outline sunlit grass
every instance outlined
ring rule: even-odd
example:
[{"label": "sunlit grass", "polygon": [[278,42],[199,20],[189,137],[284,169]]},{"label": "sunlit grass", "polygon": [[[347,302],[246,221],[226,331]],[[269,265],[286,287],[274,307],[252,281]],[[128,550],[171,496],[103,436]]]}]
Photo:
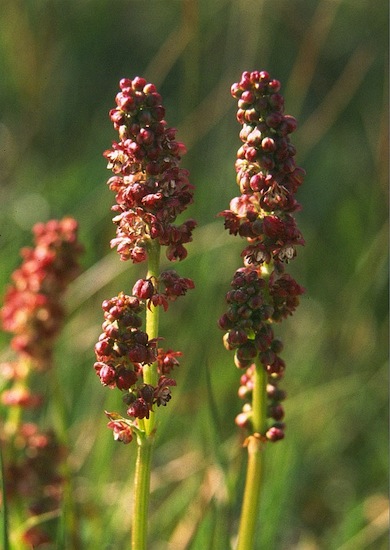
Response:
[{"label": "sunlit grass", "polygon": [[[43,2],[26,10],[23,1],[6,0],[0,18],[0,32],[0,67],[5,77],[0,95],[0,153],[2,164],[0,175],[0,285],[2,289],[19,261],[19,247],[29,244],[29,228],[41,215],[47,218],[69,214],[79,218],[81,236],[86,246],[85,269],[68,293],[69,319],[58,347],[58,374],[65,396],[75,490],[85,548],[125,548],[128,540],[135,449],[115,444],[105,422],[104,409],[118,406],[114,393],[107,396],[93,370],[93,345],[101,330],[101,301],[123,289],[130,292],[138,267],[122,263],[108,245],[115,231],[109,210],[113,200],[104,182],[108,177],[101,154],[114,137],[107,115],[118,78],[141,74],[160,85],[179,138],[189,144],[189,154],[183,159],[197,188],[192,213],[200,222],[181,272],[195,280],[196,290],[171,308],[172,318],[162,322],[162,334],[172,346],[185,352],[174,396],[161,423],[154,462],[150,524],[151,550],[226,550],[236,534],[243,483],[242,470],[244,457],[234,419],[241,405],[236,395],[239,374],[223,347],[216,321],[222,312],[224,296],[237,263],[239,245],[229,238],[216,214],[226,208],[235,190],[234,160],[239,141],[229,86],[245,69],[266,69],[286,83],[286,105],[300,123],[296,136],[297,159],[309,172],[299,196],[304,208],[298,218],[307,242],[296,263],[294,275],[308,289],[294,319],[282,328],[287,366],[286,440],[269,449],[258,547],[269,550],[300,549],[385,550],[387,542],[387,330],[387,180],[386,3],[364,1],[264,2],[221,0],[212,3],[176,1],[164,10],[160,2],[153,2],[153,10],[136,1],[121,2],[114,11],[111,2],[102,0],[94,13],[90,3],[69,2],[64,16],[59,2]],[[0,356],[6,359],[8,337],[2,334]],[[17,48],[22,34],[30,46]]]}]

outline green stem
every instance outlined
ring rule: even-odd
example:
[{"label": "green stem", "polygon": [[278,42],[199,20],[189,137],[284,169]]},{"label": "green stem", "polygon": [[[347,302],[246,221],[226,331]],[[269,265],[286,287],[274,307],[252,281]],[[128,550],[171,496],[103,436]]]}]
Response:
[{"label": "green stem", "polygon": [[51,394],[53,398],[51,402],[53,409],[52,416],[55,429],[59,442],[63,445],[66,455],[62,464],[62,470],[64,479],[63,494],[63,501],[61,521],[62,537],[62,547],[69,545],[76,550],[82,546],[79,537],[79,521],[74,498],[74,482],[72,469],[69,463],[69,459],[68,455],[70,447],[69,438],[69,424],[67,420],[68,414],[63,387],[58,375],[58,366],[53,366],[50,371],[50,376]]},{"label": "green stem", "polygon": [[2,449],[1,442],[0,443],[0,466],[1,484],[1,488],[0,492],[2,499],[2,512],[1,510],[2,518],[2,536],[3,546],[4,550],[9,550],[10,548],[9,544],[8,523],[8,517],[7,498],[5,485],[4,468]]},{"label": "green stem", "polygon": [[[137,436],[137,457],[135,475],[135,484],[134,507],[132,527],[132,550],[146,550],[147,546],[147,534],[148,512],[150,493],[150,481],[152,454],[155,428],[156,424],[155,413],[151,410],[149,418],[142,419],[142,426],[144,429],[144,435]],[[148,268],[147,277],[155,281],[159,278],[160,258],[160,245],[156,240],[152,240],[149,245],[148,252]],[[159,331],[159,308],[151,305],[146,310],[146,331],[150,340],[158,337]],[[156,387],[158,382],[157,361],[151,365],[145,365],[143,368],[143,378],[145,383]]]},{"label": "green stem", "polygon": [[[157,280],[159,276],[160,256],[160,244],[155,240],[151,240],[148,250],[148,267],[147,278],[151,278],[153,280]],[[159,336],[159,308],[152,305],[146,309],[146,331],[150,340]],[[144,382],[153,386],[156,386],[158,381],[157,364],[156,362],[151,365],[145,365],[143,368],[143,374]],[[155,428],[155,413],[151,411],[149,419],[144,421],[146,435],[148,436],[152,434]]]},{"label": "green stem", "polygon": [[266,391],[267,381],[267,374],[262,364],[257,361],[253,381],[254,382],[252,394],[252,424],[254,433],[259,433],[264,434],[266,425],[267,415],[267,395]]},{"label": "green stem", "polygon": [[262,439],[262,435],[265,431],[266,417],[266,390],[267,376],[262,364],[256,364],[252,402],[253,418],[252,416],[254,435],[249,436],[247,440],[248,458],[247,470],[242,509],[239,530],[237,550],[252,550],[254,543],[255,533],[259,507],[263,465],[263,450],[264,444]]},{"label": "green stem", "polygon": [[134,508],[132,529],[132,550],[146,550],[147,546],[147,537],[148,511],[150,488],[150,480],[151,464],[153,444],[153,437],[139,437],[137,441],[138,445],[137,450],[137,456],[135,476],[135,485]]}]

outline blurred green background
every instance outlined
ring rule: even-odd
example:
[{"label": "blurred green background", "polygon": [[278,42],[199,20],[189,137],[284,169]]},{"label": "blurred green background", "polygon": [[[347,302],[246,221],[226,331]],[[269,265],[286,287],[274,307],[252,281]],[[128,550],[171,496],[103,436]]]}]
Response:
[{"label": "blurred green background", "polygon": [[[387,292],[388,8],[386,0],[38,0],[0,0],[0,289],[4,288],[13,269],[20,263],[19,248],[31,244],[31,226],[37,221],[71,214],[80,221],[80,237],[86,247],[82,273],[68,294],[69,320],[58,347],[58,373],[67,402],[72,465],[76,476],[75,493],[84,548],[120,549],[128,547],[135,445],[125,446],[114,443],[102,410],[120,410],[120,394],[102,387],[93,370],[94,348],[102,320],[100,302],[122,290],[130,292],[135,280],[144,274],[145,266],[122,263],[108,245],[115,233],[110,208],[115,199],[104,183],[110,176],[101,153],[117,138],[108,118],[121,77],[143,76],[157,85],[166,106],[166,119],[189,149],[183,161],[196,188],[195,202],[187,214],[200,222],[186,260],[176,269],[195,280],[196,289],[174,304],[162,318],[161,332],[168,346],[185,352],[172,401],[162,415],[154,461],[150,526],[151,550],[227,550],[234,541],[239,514],[245,455],[234,419],[242,404],[236,395],[240,375],[222,344],[217,322],[224,309],[224,297],[235,269],[240,266],[241,240],[228,235],[218,214],[238,192],[233,164],[240,142],[230,86],[246,70],[264,69],[282,82],[287,112],[297,118],[300,126],[291,139],[298,151],[297,161],[308,173],[297,197],[303,207],[297,218],[307,243],[289,270],[307,290],[295,315],[275,329],[285,342],[284,356],[288,368],[283,385],[289,395],[286,405],[287,439],[266,449],[266,478],[256,550],[387,549],[388,425],[387,390],[388,296]],[[48,404],[42,421],[51,424],[53,412]],[[4,357],[10,336],[1,335]]]}]

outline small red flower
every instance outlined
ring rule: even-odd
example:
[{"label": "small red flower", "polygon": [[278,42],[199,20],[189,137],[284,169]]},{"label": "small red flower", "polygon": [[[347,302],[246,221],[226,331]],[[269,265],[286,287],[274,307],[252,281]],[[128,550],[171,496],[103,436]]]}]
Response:
[{"label": "small red flower", "polygon": [[152,298],[153,295],[155,291],[154,285],[150,279],[139,279],[135,284],[132,291],[135,296],[142,300],[146,300]]},{"label": "small red flower", "polygon": [[130,406],[127,410],[127,415],[132,416],[140,419],[145,418],[149,418],[149,414],[151,409],[151,406],[146,402],[144,398],[140,397],[135,400]]},{"label": "small red flower", "polygon": [[1,401],[4,405],[9,406],[17,406],[25,408],[37,408],[42,404],[43,400],[42,395],[32,394],[29,389],[20,387],[21,388],[15,387],[8,390],[3,391],[1,395]]},{"label": "small red flower", "polygon": [[166,376],[161,376],[159,380],[158,385],[154,392],[154,402],[159,406],[165,406],[171,398],[171,393],[170,386],[176,386],[176,381],[170,378],[164,377]]},{"label": "small red flower", "polygon": [[107,427],[113,430],[114,438],[115,440],[123,442],[125,445],[131,442],[133,438],[133,432],[131,428],[125,421],[117,420],[111,420],[107,425]]},{"label": "small red flower", "polygon": [[182,356],[182,352],[169,349],[166,351],[159,347],[157,359],[158,363],[158,369],[161,375],[166,375],[170,373],[172,369],[179,366],[179,362],[177,358]]}]

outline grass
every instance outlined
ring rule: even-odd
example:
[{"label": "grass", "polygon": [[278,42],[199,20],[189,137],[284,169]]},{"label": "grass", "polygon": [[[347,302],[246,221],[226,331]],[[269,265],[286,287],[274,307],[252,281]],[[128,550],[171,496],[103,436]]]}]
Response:
[{"label": "grass", "polygon": [[[294,277],[308,289],[297,312],[279,331],[285,343],[287,440],[270,448],[265,461],[268,481],[264,489],[258,547],[270,550],[307,549],[386,549],[388,451],[387,446],[387,157],[387,7],[385,2],[337,0],[257,2],[249,0],[116,2],[74,2],[5,0],[0,17],[0,70],[5,77],[0,92],[1,119],[0,126],[0,289],[19,262],[18,248],[30,244],[29,230],[35,221],[71,214],[80,220],[81,238],[86,246],[85,270],[68,293],[70,317],[58,347],[58,373],[65,400],[83,548],[125,548],[128,541],[135,447],[114,444],[102,410],[119,406],[115,396],[102,388],[93,370],[93,345],[100,332],[102,299],[130,289],[140,274],[139,267],[121,263],[108,244],[114,233],[110,210],[114,198],[104,184],[109,175],[101,155],[115,137],[106,113],[113,103],[119,78],[139,74],[158,84],[166,105],[168,123],[178,127],[178,136],[190,148],[184,162],[196,187],[196,201],[189,214],[200,221],[187,259],[180,267],[181,274],[195,279],[196,289],[172,307],[161,329],[168,345],[185,352],[176,390],[160,426],[155,452],[150,527],[151,550],[226,550],[234,540],[239,514],[244,454],[234,419],[241,406],[236,394],[239,374],[221,343],[221,334],[216,325],[232,273],[239,265],[239,243],[224,233],[217,215],[236,193],[234,166],[239,130],[228,88],[245,69],[265,69],[282,81],[288,112],[299,118],[299,130],[291,137],[298,150],[297,161],[309,173],[297,199],[304,205],[298,220],[307,242],[294,264]],[[2,358],[7,357],[8,336],[1,334]],[[41,421],[50,423],[49,407]]]}]

